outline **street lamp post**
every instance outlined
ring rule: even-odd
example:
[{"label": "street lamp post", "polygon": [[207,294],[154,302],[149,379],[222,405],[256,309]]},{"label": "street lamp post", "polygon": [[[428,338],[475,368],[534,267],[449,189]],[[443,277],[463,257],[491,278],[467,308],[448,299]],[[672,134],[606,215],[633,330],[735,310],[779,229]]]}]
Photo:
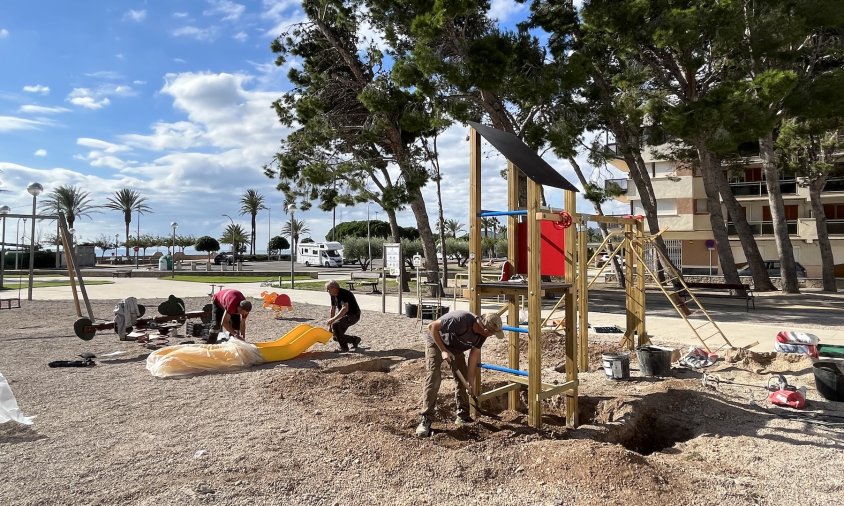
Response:
[{"label": "street lamp post", "polygon": [[[119,243],[119,233],[115,233],[115,258],[117,255]],[[127,263],[129,259],[128,254],[128,240],[126,245],[127,253]]]},{"label": "street lamp post", "polygon": [[176,230],[178,226],[178,222],[172,222],[171,227],[173,231],[173,251],[171,263],[171,280],[175,275],[175,263],[176,241]]},{"label": "street lamp post", "polygon": [[371,246],[370,223],[370,206],[371,202],[367,202],[367,229],[368,251],[368,269],[372,271],[372,254]]},{"label": "street lamp post", "polygon": [[36,205],[37,196],[43,192],[43,186],[36,182],[32,182],[27,187],[27,191],[32,197],[32,218],[30,244],[29,280],[28,283],[28,300],[32,301],[33,281],[33,276],[35,253],[35,245],[34,241],[35,231]]},{"label": "street lamp post", "polygon": [[20,244],[22,244],[24,239],[24,235],[20,234],[20,223],[22,219],[25,233],[27,218],[18,218],[16,226],[15,243],[16,241],[15,264],[15,270],[19,269],[19,253]]},{"label": "street lamp post", "polygon": [[69,236],[70,234],[69,241],[69,247],[71,255],[72,256],[74,260],[74,265],[75,263],[75,229],[73,228],[69,228],[68,230]]},{"label": "street lamp post", "polygon": [[0,290],[4,285],[5,254],[5,236],[6,220],[6,216],[11,210],[8,206],[4,205],[0,207],[0,215],[2,215],[2,244],[0,244],[0,248],[2,248],[2,253],[0,253]]},{"label": "street lamp post", "polygon": [[267,207],[268,213],[268,240],[267,249],[268,261],[271,261],[270,250],[271,252],[270,248],[272,240],[271,229],[271,208]]},{"label": "street lamp post", "polygon": [[291,251],[290,262],[291,282],[291,289],[295,289],[295,280],[294,282],[295,270],[294,266],[295,256],[294,254],[295,250],[294,238],[295,216],[295,211],[296,207],[294,204],[288,204],[287,209],[290,215],[290,227]]},{"label": "street lamp post", "polygon": [[138,207],[137,212],[137,229],[135,245],[135,268],[138,269],[139,267],[139,251],[140,231],[140,227],[139,223],[140,217],[140,210]]},{"label": "street lamp post", "polygon": [[226,214],[222,214],[222,216],[226,217],[230,220],[232,228],[231,229],[231,251],[234,258],[234,231],[235,225],[233,220],[230,216]]}]

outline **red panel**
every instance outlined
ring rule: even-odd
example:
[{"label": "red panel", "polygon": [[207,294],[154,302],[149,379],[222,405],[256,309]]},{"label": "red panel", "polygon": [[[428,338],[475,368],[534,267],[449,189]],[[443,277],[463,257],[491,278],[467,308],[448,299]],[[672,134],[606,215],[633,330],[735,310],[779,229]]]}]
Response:
[{"label": "red panel", "polygon": [[[541,275],[546,276],[565,276],[565,253],[564,230],[554,227],[554,222],[548,221],[541,221],[540,267]],[[518,264],[518,273],[527,274],[527,223],[519,223],[517,236]]]}]

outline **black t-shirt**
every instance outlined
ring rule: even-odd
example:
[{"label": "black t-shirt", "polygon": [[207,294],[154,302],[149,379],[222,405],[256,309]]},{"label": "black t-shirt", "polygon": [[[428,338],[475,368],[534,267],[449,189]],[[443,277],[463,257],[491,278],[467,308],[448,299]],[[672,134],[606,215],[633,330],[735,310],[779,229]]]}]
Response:
[{"label": "black t-shirt", "polygon": [[346,289],[342,288],[338,288],[337,296],[331,296],[331,305],[339,312],[342,308],[344,304],[348,303],[349,308],[347,314],[354,315],[360,315],[360,308],[353,293]]}]

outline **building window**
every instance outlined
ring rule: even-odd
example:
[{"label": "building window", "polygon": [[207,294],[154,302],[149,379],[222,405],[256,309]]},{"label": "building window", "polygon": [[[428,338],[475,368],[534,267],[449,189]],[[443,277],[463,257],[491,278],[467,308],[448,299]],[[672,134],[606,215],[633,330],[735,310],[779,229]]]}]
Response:
[{"label": "building window", "polygon": [[[677,216],[677,206],[676,199],[657,199],[657,215],[662,216]],[[633,202],[633,215],[644,215],[645,213],[640,201]]]}]

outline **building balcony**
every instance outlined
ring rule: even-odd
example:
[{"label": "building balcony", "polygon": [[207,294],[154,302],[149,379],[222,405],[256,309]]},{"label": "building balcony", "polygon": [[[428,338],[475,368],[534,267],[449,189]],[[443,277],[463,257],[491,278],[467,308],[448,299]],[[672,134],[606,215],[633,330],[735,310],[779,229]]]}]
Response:
[{"label": "building balcony", "polygon": [[[800,218],[797,220],[787,221],[788,234],[798,239],[811,240],[817,239],[817,231],[814,218]],[[773,236],[773,224],[769,221],[764,222],[748,222],[754,236]],[[833,236],[844,236],[844,220],[840,219],[834,220],[831,219],[827,221],[827,227],[828,235]],[[727,222],[727,228],[729,236],[736,236],[737,234],[735,225],[731,222]]]},{"label": "building balcony", "polygon": [[[766,182],[762,181],[749,182],[731,183],[730,186],[733,192],[736,197],[762,197],[768,195],[768,190]],[[782,195],[797,195],[797,184],[796,180],[781,180],[779,185]]]},{"label": "building balcony", "polygon": [[834,178],[828,178],[824,187],[823,192],[844,192],[844,177],[836,177]]},{"label": "building balcony", "polygon": [[605,181],[605,185],[604,187],[605,191],[610,192],[615,194],[619,194],[623,195],[627,194],[629,180],[625,178],[619,179],[610,179]]}]

